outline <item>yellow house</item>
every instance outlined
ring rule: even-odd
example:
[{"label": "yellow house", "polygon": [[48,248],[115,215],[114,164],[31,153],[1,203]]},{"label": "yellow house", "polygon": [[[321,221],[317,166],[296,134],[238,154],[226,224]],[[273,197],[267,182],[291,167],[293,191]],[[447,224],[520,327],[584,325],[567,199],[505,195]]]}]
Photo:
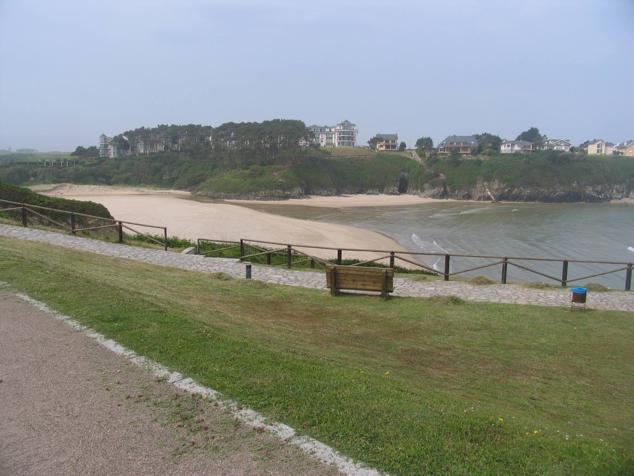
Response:
[{"label": "yellow house", "polygon": [[624,142],[620,144],[614,149],[614,153],[619,155],[631,157],[634,157],[634,140],[630,140]]},{"label": "yellow house", "polygon": [[603,140],[596,140],[592,141],[586,146],[587,154],[592,155],[612,155],[614,151],[614,144],[607,142]]}]

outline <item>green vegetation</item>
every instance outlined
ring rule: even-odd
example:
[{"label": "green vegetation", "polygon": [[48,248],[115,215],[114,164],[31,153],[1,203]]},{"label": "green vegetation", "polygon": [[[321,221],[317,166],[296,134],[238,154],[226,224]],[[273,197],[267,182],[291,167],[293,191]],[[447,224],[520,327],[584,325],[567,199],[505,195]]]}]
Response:
[{"label": "green vegetation", "polygon": [[17,163],[35,163],[49,161],[69,160],[73,158],[68,153],[64,152],[38,152],[34,150],[26,152],[18,152],[0,151],[0,164]]},{"label": "green vegetation", "polygon": [[634,415],[631,410],[634,404],[634,321],[631,314],[593,310],[574,314],[564,309],[465,303],[456,298],[380,300],[374,297],[344,296],[334,299],[324,292],[216,277],[60,249],[51,252],[51,246],[0,238],[0,279],[144,355],[180,371],[236,400],[339,449],[344,453],[392,474],[631,474],[634,470]]},{"label": "green vegetation", "polygon": [[[107,208],[100,204],[93,202],[50,197],[36,193],[26,188],[18,187],[0,182],[0,199],[16,202],[52,208],[91,215],[99,217],[112,218]],[[0,204],[0,208],[7,208],[11,205],[5,204]],[[40,211],[50,217],[54,216],[48,212]]]},{"label": "green vegetation", "polygon": [[95,159],[99,157],[99,152],[96,146],[90,146],[86,148],[82,146],[78,146],[69,156],[84,159]]},{"label": "green vegetation", "polygon": [[[634,160],[627,157],[605,157],[580,155],[557,152],[539,152],[531,154],[498,155],[483,159],[461,159],[456,162],[435,158],[428,160],[433,171],[444,175],[442,182],[453,189],[463,189],[475,186],[479,182],[491,182],[496,181],[510,187],[528,187],[541,188],[572,187],[576,184],[581,186],[590,185],[624,185],[634,190]],[[436,179],[436,184],[442,181]]]},{"label": "green vegetation", "polygon": [[[25,184],[70,182],[84,184],[139,185],[185,189],[213,198],[280,198],[301,197],[308,194],[327,195],[354,193],[426,193],[438,198],[489,199],[485,186],[500,200],[585,201],[605,200],[626,195],[634,189],[634,160],[629,157],[599,157],[552,151],[507,155],[499,155],[500,137],[487,132],[477,135],[478,144],[475,157],[463,158],[457,152],[446,157],[432,152],[433,141],[428,137],[419,138],[415,144],[424,163],[413,161],[401,142],[400,152],[379,153],[366,148],[320,149],[310,145],[310,132],[301,121],[273,120],[260,123],[227,123],[215,128],[197,125],[177,126],[169,125],[131,130],[112,138],[112,144],[121,156],[114,159],[98,159],[96,147],[78,147],[72,156],[76,159],[72,167],[46,166],[41,162],[0,162],[0,181],[17,185]],[[518,136],[537,144],[544,139],[535,127]],[[376,136],[369,143],[376,144]]]}]

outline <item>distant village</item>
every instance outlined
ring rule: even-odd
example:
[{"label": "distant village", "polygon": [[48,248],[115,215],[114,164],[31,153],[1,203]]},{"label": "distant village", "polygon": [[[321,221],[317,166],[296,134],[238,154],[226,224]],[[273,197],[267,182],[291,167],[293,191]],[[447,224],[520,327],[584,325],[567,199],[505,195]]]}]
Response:
[{"label": "distant village", "polygon": [[[542,151],[581,152],[589,155],[608,156],[625,156],[634,157],[634,140],[628,140],[615,144],[602,139],[592,139],[574,147],[569,139],[543,137],[536,128],[531,128],[518,136],[515,140],[503,139],[496,135],[487,133],[476,135],[450,135],[435,147],[431,138],[422,136],[411,149],[415,149],[424,154],[436,153],[442,155],[457,155],[465,157],[478,155],[486,143],[485,151],[489,154],[523,154]],[[406,142],[399,142],[398,133],[376,133],[365,146],[357,144],[358,128],[355,123],[345,120],[335,125],[329,126],[312,125],[307,128],[310,134],[306,137],[298,139],[298,145],[303,147],[314,146],[325,148],[366,148],[382,152],[407,150]],[[130,155],[141,155],[169,151],[179,151],[182,145],[193,140],[212,142],[212,128],[197,126],[203,133],[197,136],[184,134],[175,138],[173,133],[169,140],[160,135],[141,138],[137,137],[130,141],[124,134],[110,138],[103,133],[99,138],[98,151],[100,157],[114,158]]]}]

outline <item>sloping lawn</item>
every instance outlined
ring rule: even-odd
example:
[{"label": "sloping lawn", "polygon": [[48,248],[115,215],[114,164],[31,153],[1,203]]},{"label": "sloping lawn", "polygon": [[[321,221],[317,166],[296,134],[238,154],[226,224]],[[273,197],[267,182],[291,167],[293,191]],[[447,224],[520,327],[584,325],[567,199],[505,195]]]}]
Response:
[{"label": "sloping lawn", "polygon": [[374,297],[348,296],[332,298],[326,292],[232,280],[61,249],[45,245],[0,238],[0,279],[144,355],[180,371],[221,392],[377,468],[395,474],[447,473],[454,474],[625,474],[634,472],[634,314],[602,311],[571,312],[566,309],[486,304],[448,304],[442,299],[395,299],[385,302]]}]

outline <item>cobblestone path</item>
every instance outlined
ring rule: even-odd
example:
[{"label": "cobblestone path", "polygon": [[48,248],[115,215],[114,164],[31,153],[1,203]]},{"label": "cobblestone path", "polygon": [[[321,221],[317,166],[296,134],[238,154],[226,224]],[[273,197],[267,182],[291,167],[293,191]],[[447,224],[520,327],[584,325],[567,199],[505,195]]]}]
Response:
[{"label": "cobblestone path", "polygon": [[[188,255],[107,242],[29,228],[0,224],[0,236],[10,237],[46,243],[67,248],[154,264],[201,272],[223,272],[238,278],[244,277],[245,265],[234,259],[220,258],[207,258],[196,255]],[[545,306],[568,306],[570,301],[570,291],[563,289],[533,289],[513,284],[480,286],[458,281],[417,281],[407,278],[395,278],[395,296],[425,297],[454,295],[469,301],[540,305]],[[291,270],[285,268],[253,265],[253,278],[270,283],[320,289],[325,289],[325,276],[319,272]],[[588,306],[595,309],[620,310],[634,312],[634,292],[612,291],[601,293],[589,293]]]}]

